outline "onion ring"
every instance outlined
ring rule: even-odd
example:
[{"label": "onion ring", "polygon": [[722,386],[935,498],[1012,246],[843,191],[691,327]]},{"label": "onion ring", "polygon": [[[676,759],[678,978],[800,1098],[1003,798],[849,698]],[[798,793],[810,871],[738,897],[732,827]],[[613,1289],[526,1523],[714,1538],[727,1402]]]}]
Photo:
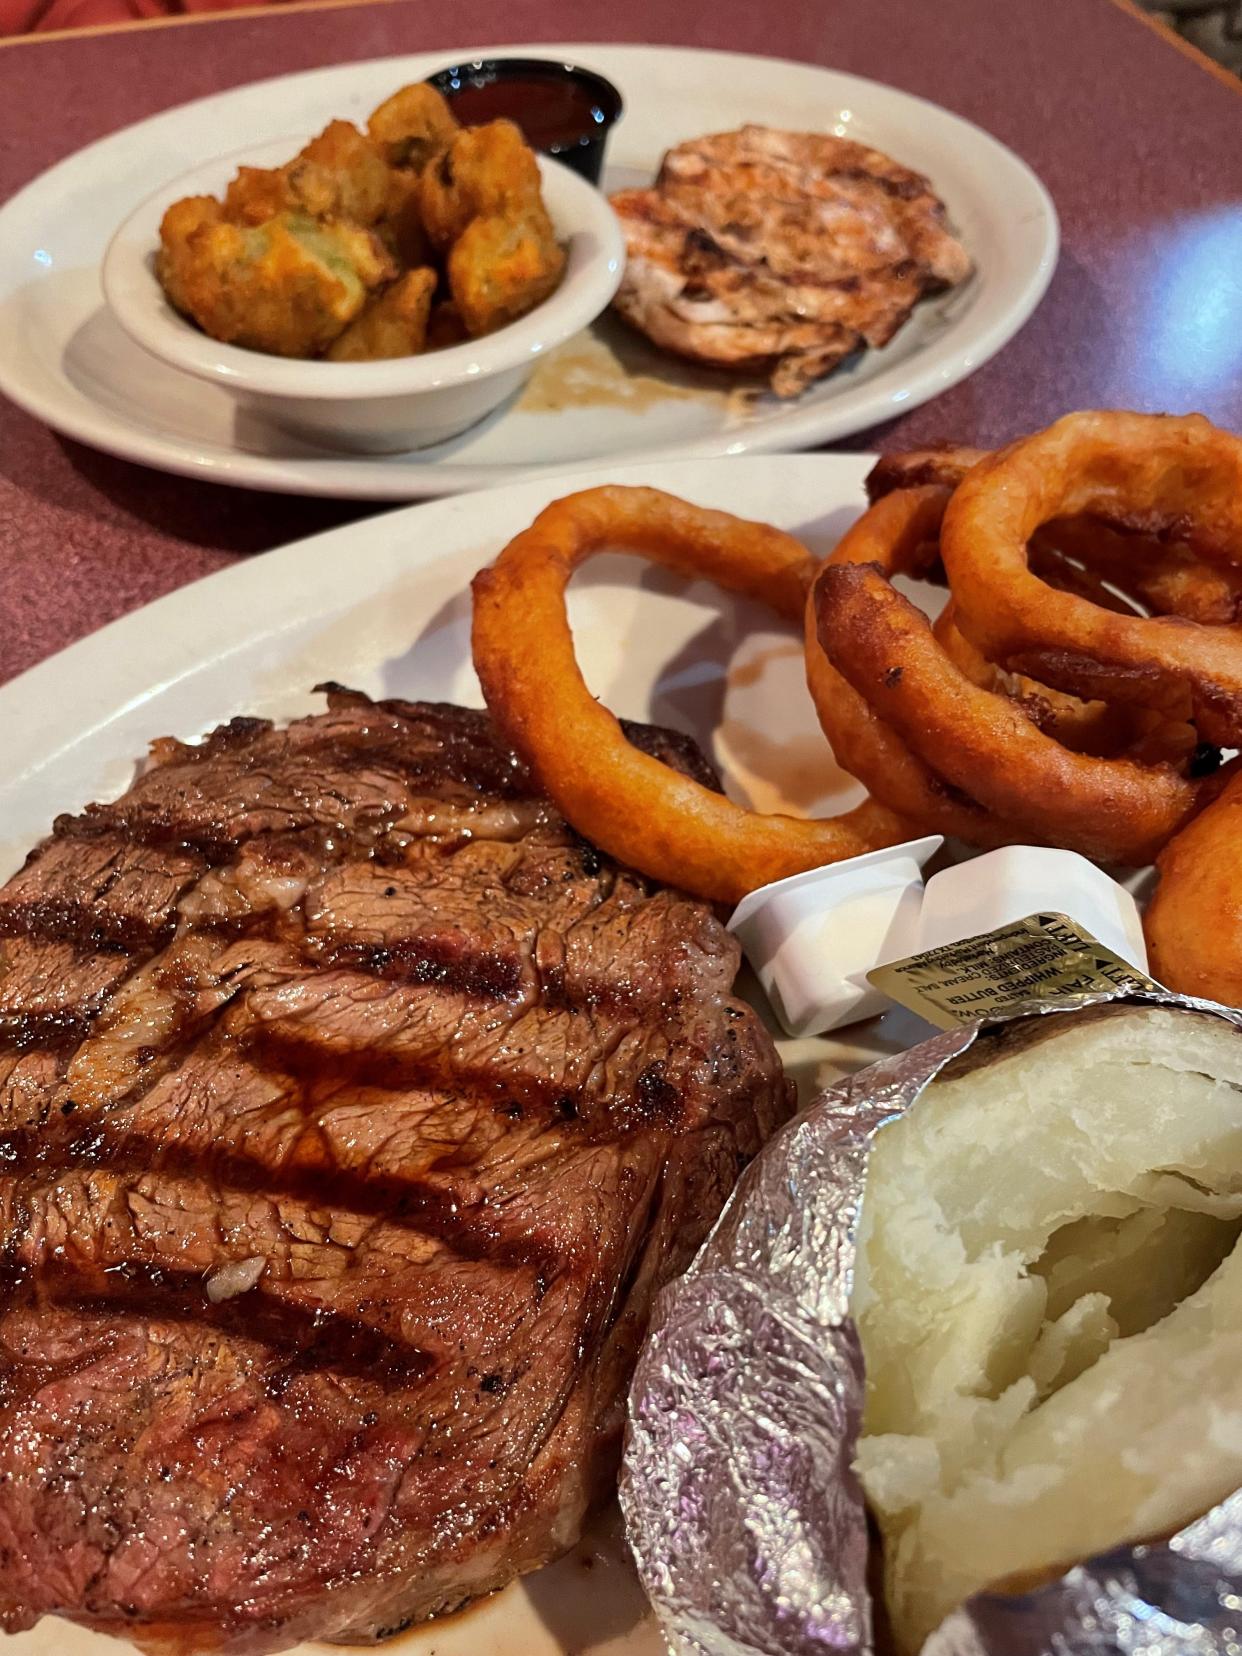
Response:
[{"label": "onion ring", "polygon": [[[1030,568],[1058,588],[1112,608],[1120,608],[1104,581],[1154,615],[1170,615],[1207,624],[1228,624],[1242,619],[1242,570],[1209,564],[1186,547],[1114,528],[1095,519],[1060,519],[1050,522],[1033,537],[1029,547]],[[867,497],[871,503],[896,490],[934,482],[955,489],[975,465],[994,456],[988,451],[949,444],[881,457],[866,479]],[[1077,585],[1068,577],[1067,555],[1097,579]]]},{"label": "onion ring", "polygon": [[499,728],[576,830],[611,854],[654,878],[708,898],[732,902],[769,881],[914,837],[921,829],[871,799],[841,816],[816,821],[750,812],[641,753],[626,740],[618,720],[592,697],[577,664],[564,594],[571,575],[589,556],[611,547],[631,551],[690,578],[704,578],[765,604],[785,619],[800,620],[815,563],[800,542],[775,528],[686,503],[654,489],[613,486],[581,491],[548,506],[474,581],[473,655],[485,698]]},{"label": "onion ring", "polygon": [[[1173,762],[1186,756],[1196,747],[1195,731],[1188,725],[1167,725],[1145,710],[1126,710],[1099,700],[1086,701],[1021,674],[1010,674],[990,661],[957,626],[955,602],[951,599],[933,626],[934,635],[954,664],[977,686],[1010,696],[1039,728],[1073,750],[1113,758],[1161,728],[1164,742],[1142,751],[1144,761],[1166,758]],[[1057,546],[1037,537],[1028,551],[1031,569],[1049,584],[1121,613],[1140,613],[1109,587],[1090,564],[1090,552],[1110,532],[1097,525],[1088,525],[1083,534],[1060,536]],[[976,464],[991,457],[988,451],[949,444],[881,458],[866,479],[865,489],[872,504],[898,491],[933,484],[952,490]],[[1065,541],[1088,567],[1080,567],[1066,556]],[[1200,563],[1197,568],[1218,586],[1219,577]]]},{"label": "onion ring", "polygon": [[868,501],[871,505],[891,492],[930,485],[955,489],[974,465],[991,457],[991,451],[946,443],[932,446],[926,449],[881,456],[866,478],[864,485]]},{"label": "onion ring", "polygon": [[[890,737],[890,752],[909,751],[891,775],[868,767],[861,778],[876,796],[895,806],[917,782],[928,819],[940,827],[929,778],[959,790],[982,809],[986,833],[1040,839],[1114,862],[1146,862],[1200,804],[1200,785],[1181,776],[1169,765],[1141,766],[1126,759],[1101,759],[1071,752],[1041,732],[1010,699],[971,683],[938,646],[926,617],[892,588],[889,575],[915,572],[948,491],[927,486],[884,497],[850,530],[816,577],[808,607],[808,626],[825,658],[867,707],[871,722]],[[842,705],[831,693],[825,704],[823,671],[810,681],[826,733],[836,749]]]},{"label": "onion ring", "polygon": [[[1032,542],[1028,550],[1029,565],[1034,574],[1059,591],[1071,593],[1103,608],[1122,614],[1141,616],[1144,612],[1138,606],[1135,597],[1109,586],[1090,560],[1096,543],[1094,538],[1082,546],[1081,553],[1068,551],[1061,536],[1045,536],[1041,533]],[[1053,524],[1050,529],[1061,527]]]},{"label": "onion ring", "polygon": [[[1063,553],[1078,560],[1117,589],[1143,605],[1153,615],[1173,616],[1209,625],[1229,625],[1242,618],[1242,571],[1209,564],[1183,545],[1169,545],[1081,518],[1050,523],[1032,545],[1032,553],[1045,537]],[[1038,575],[1043,573],[1033,556],[1030,565]]]},{"label": "onion ring", "polygon": [[1229,745],[1242,736],[1242,627],[1204,626],[1172,617],[1142,618],[1117,615],[1049,587],[1029,569],[1026,544],[1040,526],[1055,519],[1088,515],[1143,532],[1168,534],[1210,562],[1242,562],[1242,441],[1217,430],[1201,416],[1174,417],[1116,413],[1073,414],[975,466],[955,490],[942,527],[941,555],[958,604],[960,626],[989,659],[1079,694],[1146,703],[1173,718],[1189,717],[1207,740]]},{"label": "onion ring", "polygon": [[1242,775],[1167,844],[1157,859],[1159,881],[1143,920],[1152,976],[1172,991],[1242,1007]]},{"label": "onion ring", "polygon": [[879,571],[860,566],[823,569],[814,587],[820,641],[831,663],[876,710],[878,717],[943,777],[1045,843],[1059,844],[1107,862],[1146,863],[1198,806],[1197,788],[1167,765],[1145,768],[1126,760],[1096,758],[1074,753],[1042,733],[1010,699],[972,685],[937,646],[926,617],[893,588]]},{"label": "onion ring", "polygon": [[[956,605],[951,598],[932,626],[933,636],[949,661],[975,686],[1008,697],[1034,725],[1072,751],[1113,758],[1125,750],[1134,736],[1133,710],[1094,700],[1086,701],[996,666],[962,633],[956,622]],[[1194,733],[1185,725],[1190,742],[1194,746]]]},{"label": "onion ring", "polygon": [[[934,830],[982,847],[995,847],[1019,841],[1023,836],[993,816],[966,793],[952,786],[906,746],[833,666],[820,644],[813,591],[805,607],[805,655],[808,686],[823,730],[839,764],[891,808]],[[935,555],[936,539],[950,490],[927,484],[888,495],[859,518],[830,555],[826,566],[841,563],[876,563],[916,575],[924,574]]]},{"label": "onion ring", "polygon": [[[1163,763],[1178,765],[1193,760],[1206,772],[1216,767],[1191,724],[1172,722],[1139,706],[1112,704],[1098,700],[1085,700],[994,665],[966,638],[957,625],[955,602],[951,597],[932,626],[933,635],[949,660],[977,687],[1008,696],[1037,728],[1071,751],[1101,758],[1125,757],[1144,765]],[[1068,574],[1081,574],[1069,565]]]}]

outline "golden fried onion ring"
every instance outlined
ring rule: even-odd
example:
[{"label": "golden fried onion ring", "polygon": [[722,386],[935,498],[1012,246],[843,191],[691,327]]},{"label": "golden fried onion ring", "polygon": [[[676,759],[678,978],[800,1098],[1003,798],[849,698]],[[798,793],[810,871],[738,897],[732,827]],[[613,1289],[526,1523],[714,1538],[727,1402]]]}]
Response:
[{"label": "golden fried onion ring", "polygon": [[[1150,540],[1137,547],[1134,539],[1094,522],[1071,521],[1052,524],[1034,538],[1027,552],[1031,570],[1048,584],[1120,613],[1140,614],[1135,598],[1159,613],[1181,613],[1199,621],[1231,619],[1230,601],[1234,582],[1242,589],[1242,574],[1214,570],[1182,548],[1164,547]],[[1179,760],[1195,750],[1197,734],[1187,722],[1171,723],[1142,707],[1116,706],[1097,699],[1086,701],[1021,674],[1009,673],[988,660],[958,627],[952,597],[934,624],[933,633],[950,658],[975,685],[1009,695],[1039,727],[1073,750],[1114,758],[1129,749],[1131,758]],[[947,444],[881,457],[865,480],[868,499],[873,503],[893,493],[932,484],[954,490],[973,467],[991,456],[989,451]]]},{"label": "golden fried onion ring", "polygon": [[[1031,570],[1050,584],[1107,607],[1131,613],[1135,606],[1117,602],[1119,592],[1155,615],[1171,615],[1208,624],[1224,624],[1242,620],[1242,569],[1204,561],[1187,547],[1087,519],[1061,519],[1049,523],[1034,536],[1027,551]],[[868,500],[873,502],[896,490],[936,483],[955,489],[974,466],[994,456],[988,451],[947,444],[880,457],[865,481]]]},{"label": "golden fried onion ring", "polygon": [[571,495],[550,505],[473,581],[473,656],[485,698],[498,727],[576,830],[609,853],[652,877],[705,897],[731,902],[772,880],[914,837],[921,829],[871,799],[841,816],[817,821],[750,812],[641,753],[627,741],[616,718],[593,698],[578,667],[565,604],[565,590],[572,573],[592,555],[609,548],[633,552],[689,578],[704,578],[764,604],[786,619],[800,621],[815,564],[800,542],[774,528],[687,503],[654,489],[608,485]]},{"label": "golden fried onion ring", "polygon": [[[883,769],[869,762],[855,771],[872,791],[899,810],[922,806],[927,821],[977,843],[995,843],[997,837],[1026,838],[1064,846],[1110,862],[1145,863],[1198,807],[1201,787],[1165,763],[1145,767],[1125,759],[1102,759],[1070,751],[1041,731],[1009,697],[973,683],[939,647],[927,618],[890,585],[891,574],[917,573],[944,507],[947,491],[934,485],[885,496],[848,533],[815,579],[808,607],[808,653],[812,689],[824,728],[842,764],[855,768],[838,744],[850,740],[858,705],[842,706],[838,686],[816,667],[817,649],[867,710],[870,727],[888,736]],[[936,802],[935,785],[977,803],[988,839],[946,823],[964,812],[963,799],[953,798],[948,809]]]},{"label": "golden fried onion ring", "polygon": [[[808,684],[823,731],[839,764],[893,809],[924,825],[924,830],[949,834],[975,846],[993,847],[1011,843],[1021,837],[961,790],[953,787],[912,751],[832,665],[819,642],[816,607],[812,591],[805,609],[805,659]],[[936,558],[936,539],[950,490],[930,483],[888,495],[853,524],[826,563],[874,563],[915,576],[925,574]]]},{"label": "golden fried onion ring", "polygon": [[[1093,573],[1144,606],[1153,616],[1167,615],[1210,625],[1230,624],[1242,617],[1242,569],[1207,562],[1182,545],[1163,543],[1151,537],[1117,531],[1101,524],[1080,519],[1050,524],[1046,533],[1062,552],[1084,563]],[[1036,574],[1043,574],[1034,556],[1030,565]],[[1031,546],[1033,553],[1044,537],[1042,533]]]},{"label": "golden fried onion ring", "polygon": [[1071,750],[1113,756],[1123,750],[1132,733],[1127,718],[1128,709],[1115,707],[1099,701],[1085,701],[994,665],[963,634],[957,624],[955,603],[951,597],[931,627],[934,638],[950,662],[972,683],[985,690],[1006,695],[1017,704],[1033,724]]},{"label": "golden fried onion ring", "polygon": [[1147,534],[1165,534],[1211,563],[1242,563],[1242,440],[1216,429],[1200,415],[1179,417],[1090,412],[1075,414],[975,465],[956,488],[942,527],[941,554],[958,606],[958,624],[990,660],[1075,693],[1153,705],[1172,718],[1190,718],[1207,740],[1229,745],[1242,736],[1242,628],[1236,625],[1202,626],[1178,619],[1123,616],[1104,610],[1073,594],[1055,591],[1033,573],[1028,563],[1027,542],[1042,525],[1059,518],[1089,516]]},{"label": "golden fried onion ring", "polygon": [[865,488],[868,500],[872,504],[892,492],[931,485],[954,489],[976,464],[991,457],[991,451],[946,443],[922,449],[881,456],[865,479]]},{"label": "golden fried onion ring", "polygon": [[1143,920],[1151,970],[1157,980],[1172,991],[1242,1007],[1242,776],[1238,776],[1162,850],[1157,860],[1159,880]]},{"label": "golden fried onion ring", "polygon": [[[951,597],[933,625],[933,635],[949,660],[976,686],[1008,696],[1039,729],[1073,751],[1103,758],[1126,757],[1144,765],[1161,762],[1180,764],[1193,758],[1212,769],[1212,761],[1192,724],[1169,721],[1143,707],[1081,699],[1019,674],[1010,673],[990,662],[958,629],[955,602]],[[1050,571],[1051,559],[1044,563]]]}]

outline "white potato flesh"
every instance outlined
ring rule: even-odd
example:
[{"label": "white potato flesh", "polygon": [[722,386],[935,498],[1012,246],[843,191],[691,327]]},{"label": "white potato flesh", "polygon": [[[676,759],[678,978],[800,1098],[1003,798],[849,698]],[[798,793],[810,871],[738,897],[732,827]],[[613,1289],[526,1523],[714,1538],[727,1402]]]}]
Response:
[{"label": "white potato flesh", "polygon": [[871,1159],[861,1221],[853,1304],[867,1367],[867,1405],[857,1469],[884,1534],[887,1595],[899,1646],[913,1652],[950,1610],[984,1585],[1035,1581],[1116,1544],[1168,1534],[1242,1485],[1242,1202],[1242,1033],[1215,1017],[1163,1008],[1116,1007],[1024,1025],[974,1049],[959,1072],[931,1084],[906,1115],[880,1131]]}]

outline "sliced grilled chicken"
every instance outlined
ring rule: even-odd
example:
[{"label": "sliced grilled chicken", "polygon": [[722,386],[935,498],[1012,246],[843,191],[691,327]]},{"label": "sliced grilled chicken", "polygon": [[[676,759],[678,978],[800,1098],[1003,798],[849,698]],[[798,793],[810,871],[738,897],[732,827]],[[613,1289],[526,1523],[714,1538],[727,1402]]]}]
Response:
[{"label": "sliced grilled chicken", "polygon": [[751,127],[690,141],[667,152],[654,188],[620,192],[611,199],[627,235],[627,270],[615,303],[622,316],[662,347],[702,363],[768,372],[777,395],[794,396],[863,346],[879,347],[892,338],[922,296],[965,281],[972,269],[969,256],[947,227],[945,209],[926,179],[880,153],[843,138]]}]

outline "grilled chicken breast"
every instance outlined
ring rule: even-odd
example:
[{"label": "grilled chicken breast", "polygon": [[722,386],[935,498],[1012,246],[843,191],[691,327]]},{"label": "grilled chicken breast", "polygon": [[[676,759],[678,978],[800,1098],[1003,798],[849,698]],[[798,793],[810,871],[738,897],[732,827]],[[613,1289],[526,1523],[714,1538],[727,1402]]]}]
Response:
[{"label": "grilled chicken breast", "polygon": [[948,228],[945,208],[926,179],[881,153],[844,138],[747,126],[737,131],[691,140],[667,152],[654,187],[619,192],[611,198],[627,236],[627,267],[615,304],[621,315],[658,345],[697,362],[769,373],[774,393],[795,396],[857,350],[888,343],[923,296],[963,282],[972,271],[970,256]]}]

